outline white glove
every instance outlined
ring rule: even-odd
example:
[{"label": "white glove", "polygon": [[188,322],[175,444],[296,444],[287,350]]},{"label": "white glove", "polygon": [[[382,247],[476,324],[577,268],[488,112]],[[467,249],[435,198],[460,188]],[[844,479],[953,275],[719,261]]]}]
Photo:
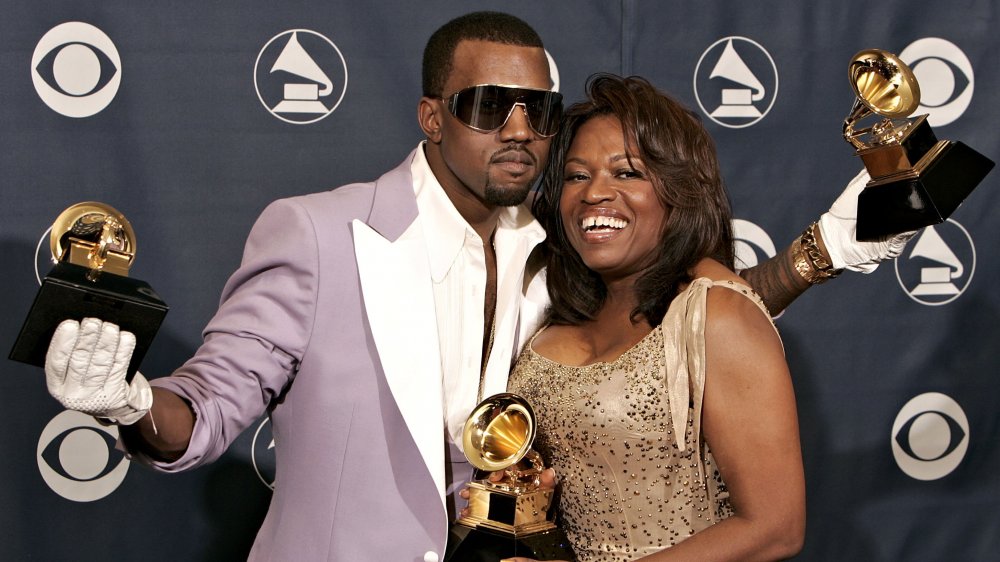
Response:
[{"label": "white glove", "polygon": [[833,268],[850,270],[865,273],[872,273],[880,262],[898,257],[917,231],[888,236],[875,241],[861,242],[856,240],[857,208],[859,195],[870,179],[868,172],[863,169],[847,186],[828,211],[820,217],[819,226],[822,238],[830,257]]},{"label": "white glove", "polygon": [[119,330],[117,325],[94,318],[85,318],[82,323],[72,320],[63,321],[56,329],[47,352],[45,366],[46,381],[49,393],[66,408],[109,420],[115,423],[130,425],[142,418],[152,406],[152,391],[146,379],[137,371],[130,383],[126,382],[126,371],[136,344],[134,334]]}]

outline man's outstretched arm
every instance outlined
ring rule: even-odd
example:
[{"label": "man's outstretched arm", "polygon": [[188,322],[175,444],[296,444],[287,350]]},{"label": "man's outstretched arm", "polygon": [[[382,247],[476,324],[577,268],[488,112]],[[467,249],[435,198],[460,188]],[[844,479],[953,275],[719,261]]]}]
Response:
[{"label": "man's outstretched arm", "polygon": [[845,269],[870,274],[881,262],[898,257],[916,231],[890,236],[871,242],[858,242],[855,237],[857,218],[857,197],[870,179],[867,171],[862,171],[853,179],[827,212],[823,214],[817,222],[812,224],[786,248],[770,259],[740,273],[754,288],[764,301],[772,315],[777,315],[810,287],[832,279]]},{"label": "man's outstretched arm", "polygon": [[61,323],[53,336],[46,356],[45,371],[48,390],[64,407],[91,415],[106,423],[114,423],[120,427],[122,438],[130,450],[141,452],[155,459],[168,462],[179,459],[186,450],[193,430],[195,414],[186,400],[167,390],[152,387],[138,371],[130,382],[126,380],[126,373],[135,345],[135,336],[111,323],[94,318],[86,318],[81,322],[68,320]]},{"label": "man's outstretched arm", "polygon": [[152,387],[153,401],[149,412],[133,425],[121,425],[119,429],[123,441],[130,450],[141,452],[154,459],[165,462],[173,462],[180,458],[186,451],[193,431],[195,416],[188,402],[169,390]]},{"label": "man's outstretched arm", "polygon": [[744,270],[740,272],[741,277],[748,281],[755,290],[761,297],[772,316],[776,316],[811,286],[794,268],[792,255],[794,251],[794,247],[798,245],[798,238],[792,244],[772,258],[756,266]]}]

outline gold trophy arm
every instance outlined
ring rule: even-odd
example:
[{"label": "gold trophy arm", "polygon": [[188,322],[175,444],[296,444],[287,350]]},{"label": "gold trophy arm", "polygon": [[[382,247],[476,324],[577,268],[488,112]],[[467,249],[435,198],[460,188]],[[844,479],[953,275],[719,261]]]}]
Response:
[{"label": "gold trophy arm", "polygon": [[854,129],[855,125],[862,119],[872,114],[872,111],[859,99],[857,99],[849,115],[845,118],[843,126],[843,137],[858,150],[865,148],[866,144],[859,138],[871,131],[870,127],[858,130]]},{"label": "gold trophy arm", "polygon": [[505,476],[501,483],[505,482],[513,489],[521,489],[530,490],[537,489],[540,484],[540,475],[545,469],[545,465],[541,455],[533,449],[530,449],[519,462],[505,469]]},{"label": "gold trophy arm", "polygon": [[104,220],[101,226],[101,231],[97,244],[93,247],[88,256],[91,268],[97,270],[102,270],[108,258],[109,251],[121,247],[122,233],[122,228],[113,216],[107,216]]}]

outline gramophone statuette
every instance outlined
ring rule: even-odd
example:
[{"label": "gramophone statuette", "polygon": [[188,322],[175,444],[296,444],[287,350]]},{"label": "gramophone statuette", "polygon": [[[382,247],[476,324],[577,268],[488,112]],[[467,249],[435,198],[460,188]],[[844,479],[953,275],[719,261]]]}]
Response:
[{"label": "gramophone statuette", "polygon": [[10,359],[43,367],[49,342],[58,324],[67,319],[80,320],[90,316],[114,323],[135,335],[137,341],[127,373],[129,379],[135,373],[167,311],[167,306],[146,282],[128,277],[136,252],[136,237],[131,225],[121,212],[104,203],[90,201],[69,206],[55,219],[50,232],[50,248],[55,265],[45,278],[10,354]]},{"label": "gramophone statuette", "polygon": [[[858,206],[857,239],[863,242],[944,222],[994,166],[992,161],[960,142],[937,139],[925,115],[906,120],[920,104],[919,84],[909,67],[894,54],[877,49],[858,52],[851,60],[848,70],[849,80],[857,99],[843,126],[843,136],[855,149],[872,178],[859,197]],[[868,117],[882,118],[869,127],[857,128]]]},{"label": "gramophone statuette", "polygon": [[463,446],[466,457],[474,467],[488,473],[503,471],[503,477],[500,481],[476,480],[470,483],[468,513],[452,526],[445,560],[456,562],[495,562],[511,556],[521,556],[542,560],[574,560],[573,552],[565,535],[549,518],[549,510],[553,497],[553,490],[539,488],[539,476],[545,467],[541,455],[532,449],[535,433],[535,417],[530,405],[523,397],[509,393],[502,393],[487,398],[480,403],[469,416],[463,432]]}]

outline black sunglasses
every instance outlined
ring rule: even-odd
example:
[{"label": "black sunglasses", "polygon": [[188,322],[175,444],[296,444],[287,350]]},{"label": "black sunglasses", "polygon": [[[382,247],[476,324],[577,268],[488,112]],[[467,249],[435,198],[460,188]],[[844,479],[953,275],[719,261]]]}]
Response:
[{"label": "black sunglasses", "polygon": [[449,111],[464,124],[477,131],[484,132],[492,132],[504,126],[516,106],[521,105],[533,131],[540,136],[549,137],[557,133],[562,113],[562,94],[548,90],[487,84],[468,87],[442,99],[447,102]]}]

